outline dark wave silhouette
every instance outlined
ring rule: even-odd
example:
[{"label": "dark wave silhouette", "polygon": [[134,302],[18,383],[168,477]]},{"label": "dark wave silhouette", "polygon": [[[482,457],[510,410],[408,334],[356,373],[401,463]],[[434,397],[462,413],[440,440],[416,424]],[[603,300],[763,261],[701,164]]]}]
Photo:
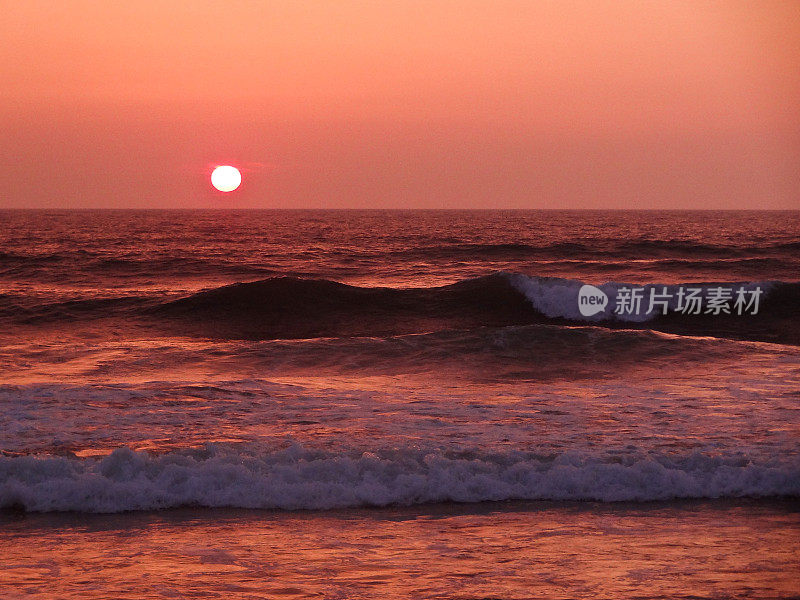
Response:
[{"label": "dark wave silhouette", "polygon": [[483,326],[500,326],[540,322],[545,320],[503,275],[491,275],[441,287],[404,289],[357,287],[326,280],[301,279],[285,277],[232,285],[203,292],[162,305],[153,311],[155,315],[179,322],[188,330],[205,335],[250,339],[297,338],[352,336],[384,336],[450,329],[467,329]]},{"label": "dark wave silhouette", "polygon": [[[464,329],[544,323],[563,325],[586,325],[586,320],[575,315],[549,316],[535,306],[536,299],[523,293],[510,275],[499,273],[439,287],[403,289],[355,287],[331,281],[276,278],[221,287],[160,305],[152,311],[153,315],[180,327],[183,331],[204,336],[240,339],[261,339],[399,335],[450,329]],[[673,313],[641,322],[621,321],[613,317],[592,319],[592,323],[613,328],[649,328],[668,332],[798,344],[800,340],[797,316],[800,308],[800,283],[770,283],[759,314],[686,315]],[[545,287],[541,294],[561,294],[555,300],[577,307],[577,296],[560,288],[562,279],[532,278]]]},{"label": "dark wave silhouette", "polygon": [[[800,344],[800,283],[765,282],[761,285],[765,291],[758,314],[687,315],[675,313],[632,321],[619,318],[612,311],[585,319],[577,312],[577,292],[580,282],[551,278],[539,278],[503,273],[497,273],[438,287],[419,288],[359,287],[328,280],[280,277],[219,287],[176,299],[142,295],[113,298],[87,299],[37,304],[8,295],[0,298],[0,317],[17,323],[40,324],[104,318],[119,321],[135,320],[168,328],[172,333],[224,339],[297,339],[346,336],[381,337],[457,329],[461,330],[547,323],[562,326],[591,324],[616,329],[652,329],[666,332],[793,344]],[[737,287],[736,283],[693,284],[689,285]],[[548,304],[559,309],[554,312],[542,307]]]}]

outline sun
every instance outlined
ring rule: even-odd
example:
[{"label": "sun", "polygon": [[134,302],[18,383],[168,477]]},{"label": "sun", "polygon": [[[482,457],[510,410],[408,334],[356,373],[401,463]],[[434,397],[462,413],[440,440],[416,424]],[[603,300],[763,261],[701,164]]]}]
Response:
[{"label": "sun", "polygon": [[235,167],[228,165],[216,166],[211,175],[211,183],[216,189],[222,192],[230,192],[235,190],[240,186],[242,179],[240,171]]}]

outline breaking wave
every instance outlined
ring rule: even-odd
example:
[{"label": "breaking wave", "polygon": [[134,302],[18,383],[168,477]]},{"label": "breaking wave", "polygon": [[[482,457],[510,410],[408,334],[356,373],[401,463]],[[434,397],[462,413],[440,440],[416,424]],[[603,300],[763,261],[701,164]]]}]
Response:
[{"label": "breaking wave", "polygon": [[398,449],[385,452],[333,453],[292,446],[283,450],[263,453],[245,453],[213,446],[155,456],[121,447],[102,459],[34,456],[0,457],[0,508],[45,511],[115,512],[189,506],[276,509],[323,509],[447,502],[472,502],[514,500],[654,501],[689,498],[800,497],[800,459],[795,456],[755,462],[743,455],[710,456],[697,453],[680,456],[646,455],[611,458],[566,453],[554,456],[540,456],[526,452],[498,453],[449,453],[438,450]]},{"label": "breaking wave", "polygon": [[[673,312],[665,316],[645,312],[645,301],[639,314],[617,315],[612,308],[591,317],[582,316],[578,308],[578,293],[583,281],[508,273],[497,273],[438,287],[422,288],[358,287],[329,280],[279,277],[218,287],[176,299],[143,296],[80,300],[21,307],[12,300],[0,307],[0,316],[31,323],[116,316],[152,320],[176,333],[224,339],[303,339],[327,337],[383,337],[448,330],[540,324],[571,325],[593,324],[613,328],[647,328],[665,332],[795,344],[800,343],[797,315],[800,308],[800,283],[770,282],[726,282],[685,285],[707,289],[714,287],[761,289],[763,293],[758,314],[685,315]],[[620,289],[631,284],[608,283],[597,286],[609,297],[609,307],[613,307]],[[676,293],[677,284],[648,284],[643,286],[645,299],[651,289]]]},{"label": "breaking wave", "polygon": [[[400,335],[452,329],[467,329],[549,323],[558,325],[593,324],[617,328],[646,327],[668,332],[729,337],[759,341],[800,343],[796,317],[800,302],[800,284],[775,282],[690,284],[695,287],[761,288],[764,294],[758,315],[721,315],[645,314],[618,316],[612,310],[590,317],[581,316],[578,307],[578,292],[583,282],[573,280],[504,273],[499,273],[439,287],[406,289],[352,286],[327,280],[276,278],[221,287],[163,304],[153,311],[158,316],[181,324],[184,329],[212,337],[262,339]],[[611,307],[624,283],[610,283],[598,286],[609,296]],[[651,288],[675,292],[677,285],[650,284],[645,287],[645,296]]]}]

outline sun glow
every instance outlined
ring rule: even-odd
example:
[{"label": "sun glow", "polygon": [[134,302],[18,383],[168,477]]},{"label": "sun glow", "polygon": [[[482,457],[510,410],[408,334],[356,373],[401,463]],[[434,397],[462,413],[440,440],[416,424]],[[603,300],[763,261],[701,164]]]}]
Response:
[{"label": "sun glow", "polygon": [[242,179],[240,171],[233,166],[225,165],[215,167],[211,175],[211,183],[216,189],[222,192],[230,192],[235,190],[240,186]]}]

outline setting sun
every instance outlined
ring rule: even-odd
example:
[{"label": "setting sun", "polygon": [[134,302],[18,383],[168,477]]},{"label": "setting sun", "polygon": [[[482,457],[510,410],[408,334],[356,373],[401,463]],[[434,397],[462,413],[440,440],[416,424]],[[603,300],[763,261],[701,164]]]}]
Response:
[{"label": "setting sun", "polygon": [[223,165],[215,168],[211,175],[211,184],[218,190],[224,192],[230,192],[235,190],[240,186],[242,179],[240,171],[235,167],[227,165]]}]

